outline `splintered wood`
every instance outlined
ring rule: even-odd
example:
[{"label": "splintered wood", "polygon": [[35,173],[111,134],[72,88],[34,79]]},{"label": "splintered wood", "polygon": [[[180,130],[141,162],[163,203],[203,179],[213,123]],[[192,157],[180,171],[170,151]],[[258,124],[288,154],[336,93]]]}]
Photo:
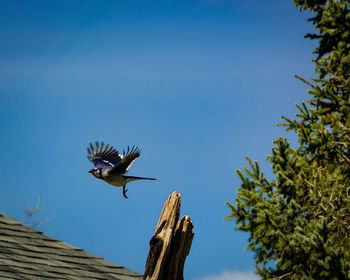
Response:
[{"label": "splintered wood", "polygon": [[150,239],[150,250],[147,259],[145,271],[144,275],[144,279],[149,280],[183,280],[183,275],[184,265],[186,258],[189,253],[194,234],[192,232],[193,224],[189,216],[185,216],[179,221],[181,201],[181,194],[174,191],[168,198],[164,205],[157,224],[154,236]]}]

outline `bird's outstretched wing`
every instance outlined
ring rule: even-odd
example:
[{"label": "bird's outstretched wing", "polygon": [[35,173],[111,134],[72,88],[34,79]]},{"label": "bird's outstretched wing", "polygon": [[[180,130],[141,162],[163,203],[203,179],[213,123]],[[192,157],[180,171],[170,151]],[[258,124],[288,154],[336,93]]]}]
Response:
[{"label": "bird's outstretched wing", "polygon": [[96,166],[94,167],[101,168],[108,167],[110,168],[116,166],[122,159],[117,150],[107,144],[106,147],[102,141],[100,145],[100,143],[96,141],[95,144],[95,148],[91,142],[88,148],[87,147],[88,155],[88,159]]},{"label": "bird's outstretched wing", "polygon": [[137,147],[133,146],[130,150],[130,147],[127,148],[127,151],[123,151],[123,155],[121,155],[121,159],[120,161],[111,171],[112,174],[123,174],[127,173],[130,168],[134,162],[140,155],[140,149]]}]

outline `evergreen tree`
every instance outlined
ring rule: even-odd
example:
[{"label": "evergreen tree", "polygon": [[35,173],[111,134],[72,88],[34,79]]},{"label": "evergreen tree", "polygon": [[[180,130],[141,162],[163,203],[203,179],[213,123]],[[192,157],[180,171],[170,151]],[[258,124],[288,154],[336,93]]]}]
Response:
[{"label": "evergreen tree", "polygon": [[235,220],[238,229],[250,233],[248,248],[255,252],[256,270],[264,279],[350,279],[350,105],[350,4],[348,0],[294,0],[294,4],[301,10],[309,10],[313,17],[309,19],[318,31],[317,34],[308,34],[304,37],[318,40],[318,46],[315,51],[317,57],[314,61],[317,78],[307,81],[297,76],[297,78],[308,84],[310,99],[297,106],[299,112],[295,121],[283,116],[285,123],[281,124],[288,130],[292,130],[298,134],[298,147],[293,149],[286,139],[279,138],[274,143],[272,154],[266,158],[271,163],[275,179],[270,181],[265,177],[258,164],[247,158],[249,168],[243,167],[244,173],[239,169],[237,172],[242,181],[234,204],[226,202],[232,213],[225,218]]}]

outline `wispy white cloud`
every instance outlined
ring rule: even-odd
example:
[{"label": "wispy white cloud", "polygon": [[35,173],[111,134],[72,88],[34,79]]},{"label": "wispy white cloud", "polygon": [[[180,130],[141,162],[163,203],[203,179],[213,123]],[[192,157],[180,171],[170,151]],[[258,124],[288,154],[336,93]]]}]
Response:
[{"label": "wispy white cloud", "polygon": [[223,272],[218,274],[210,275],[204,277],[193,279],[194,280],[258,280],[260,279],[258,275],[254,274],[254,272],[250,271],[245,272],[239,271],[225,271]]}]

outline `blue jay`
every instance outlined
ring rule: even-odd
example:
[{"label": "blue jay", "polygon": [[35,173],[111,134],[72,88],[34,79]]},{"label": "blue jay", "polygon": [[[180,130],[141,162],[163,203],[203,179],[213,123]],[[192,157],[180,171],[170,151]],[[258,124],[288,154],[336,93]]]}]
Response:
[{"label": "blue jay", "polygon": [[149,178],[130,176],[125,175],[128,171],[134,162],[140,155],[140,148],[133,146],[130,150],[129,146],[126,151],[123,151],[123,154],[119,154],[117,150],[107,144],[106,147],[102,141],[100,145],[100,143],[96,141],[95,148],[91,143],[87,149],[88,153],[88,159],[96,166],[89,171],[95,178],[101,179],[110,184],[119,187],[123,186],[123,196],[127,198],[126,194],[127,190],[125,187],[127,183],[137,180],[157,180],[153,178]]}]

